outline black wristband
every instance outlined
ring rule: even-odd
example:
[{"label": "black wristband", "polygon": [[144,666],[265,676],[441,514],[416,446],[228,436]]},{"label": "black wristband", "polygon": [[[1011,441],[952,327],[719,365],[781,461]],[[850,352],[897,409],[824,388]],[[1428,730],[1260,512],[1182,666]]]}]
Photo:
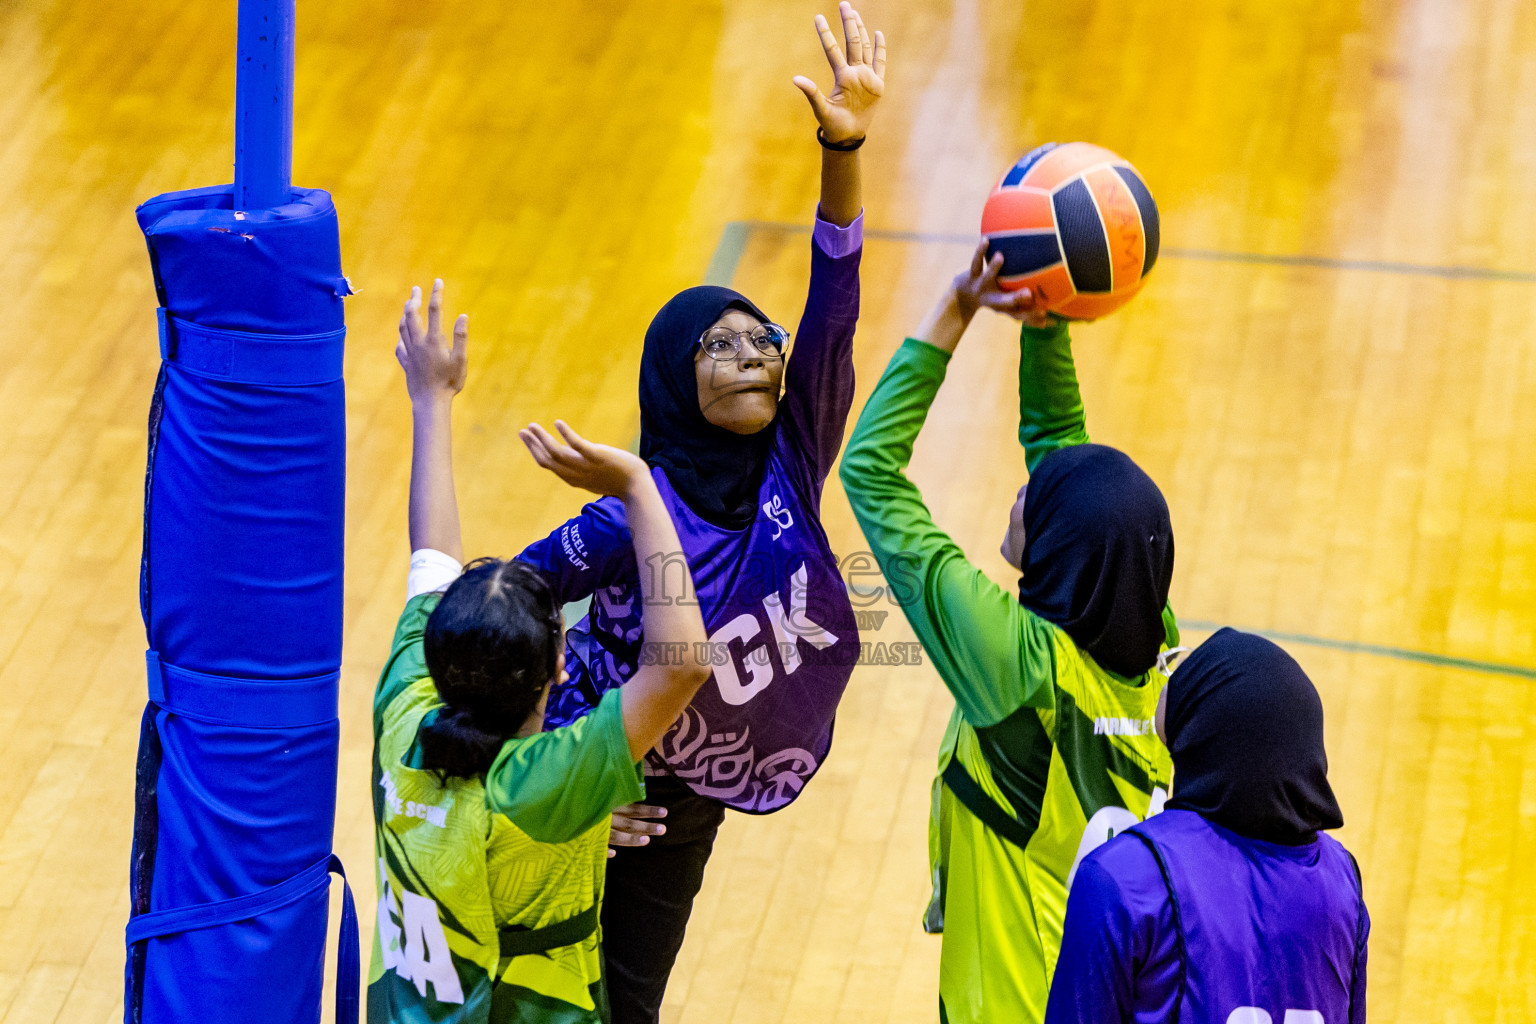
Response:
[{"label": "black wristband", "polygon": [[837,152],[851,152],[857,150],[864,144],[866,136],[862,136],[839,143],[833,143],[827,139],[822,129],[818,127],[816,134],[817,141],[825,149]]}]

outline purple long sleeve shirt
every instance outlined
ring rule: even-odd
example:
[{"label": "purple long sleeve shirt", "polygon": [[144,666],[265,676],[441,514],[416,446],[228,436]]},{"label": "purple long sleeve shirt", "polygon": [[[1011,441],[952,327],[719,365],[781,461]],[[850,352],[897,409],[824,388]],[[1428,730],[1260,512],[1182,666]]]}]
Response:
[{"label": "purple long sleeve shirt", "polygon": [[[1085,858],[1075,876],[1068,901],[1062,942],[1045,1015],[1046,1024],[1364,1024],[1368,920],[1353,863],[1342,846],[1326,834],[1306,845],[1292,847],[1242,837],[1187,810],[1166,810],[1134,827],[1155,843],[1168,871],[1168,880],[1145,842],[1123,832]],[[1170,891],[1178,895],[1178,925]]]},{"label": "purple long sleeve shirt", "polygon": [[[858,314],[862,216],[846,229],[818,220],[814,233],[810,290],[790,355],[755,520],[741,531],[720,528],[695,515],[674,491],[661,467],[651,470],[679,533],[687,565],[672,557],[642,568],[660,574],[655,590],[664,598],[697,598],[710,642],[703,651],[669,652],[644,647],[639,578],[621,501],[601,499],[518,556],[546,572],[561,602],[593,597],[588,616],[568,632],[567,665],[571,683],[551,693],[546,719],[558,726],[590,712],[605,691],[622,684],[647,660],[704,655],[712,659],[713,676],[647,760],[648,772],[675,774],[696,792],[746,812],[767,813],[792,803],[829,753],[836,707],[859,654],[859,636],[844,582],[819,518],[822,489],[840,448],[854,390],[852,342]],[[694,591],[684,595],[686,569],[691,570]]]}]

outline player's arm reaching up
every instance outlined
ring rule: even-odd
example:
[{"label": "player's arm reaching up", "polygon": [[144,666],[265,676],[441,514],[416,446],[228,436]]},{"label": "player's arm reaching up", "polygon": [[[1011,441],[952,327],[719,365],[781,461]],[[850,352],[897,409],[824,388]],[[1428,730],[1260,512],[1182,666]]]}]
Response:
[{"label": "player's arm reaching up", "polygon": [[1079,389],[1067,321],[1050,314],[1034,312],[1027,315],[1021,331],[1019,369],[1020,442],[1025,449],[1028,469],[1032,472],[1046,455],[1061,448],[1089,442],[1084,406]]},{"label": "player's arm reaching up", "polygon": [[[424,325],[420,315],[421,291],[414,287],[401,318],[396,356],[405,372],[413,413],[413,449],[409,512],[411,546],[414,552],[433,551],[462,563],[463,552],[452,465],[451,405],[467,380],[468,316],[463,313],[455,320],[451,347],[442,331],[442,280],[434,281]],[[570,485],[622,499],[637,561],[643,563],[657,554],[682,550],[676,531],[646,464],[628,451],[587,441],[558,419],[559,439],[534,423],[519,433],[537,462]],[[623,720],[633,761],[659,741],[709,675],[709,668],[690,657],[681,664],[643,666],[623,689]],[[650,576],[641,574],[645,631],[648,641],[692,652],[706,640],[698,605],[652,601]]]},{"label": "player's arm reaching up", "polygon": [[969,561],[956,543],[935,524],[916,486],[904,474],[913,446],[946,373],[948,362],[974,315],[983,305],[1019,319],[1033,309],[1034,297],[1026,290],[1004,293],[997,285],[1001,254],[988,261],[984,242],[908,341],[895,353],[861,414],[843,457],[840,475],[852,510],[887,580],[908,579],[913,583],[891,589],[968,721],[980,728],[998,723],[1024,706],[1052,706],[1050,628]]},{"label": "player's arm reaching up", "polygon": [[822,144],[820,217],[840,227],[849,226],[862,210],[861,176],[857,149],[863,142],[876,107],[884,92],[886,41],[882,32],[869,33],[859,13],[845,0],[839,6],[846,50],[840,45],[824,16],[815,15],[815,24],[834,77],[832,94],[825,96],[811,78],[796,75],[793,83],[806,95],[818,123],[818,137]]},{"label": "player's arm reaching up", "polygon": [[[1006,303],[1001,292],[991,291],[978,296],[978,303],[1009,313],[1022,321],[1018,372],[1019,416],[1018,440],[1025,449],[1027,468],[1032,474],[1046,456],[1060,449],[1090,442],[1085,410],[1077,377],[1068,320],[1041,309],[1028,297]],[[1164,627],[1168,648],[1179,647],[1179,630],[1171,607],[1164,607]],[[1011,563],[1022,551],[1023,533],[1011,530],[1003,554]],[[993,255],[989,264],[1000,263],[1001,256]],[[1025,493],[1022,487],[1018,499],[1021,508]]]},{"label": "player's arm reaching up", "polygon": [[844,42],[841,46],[825,18],[817,14],[813,22],[834,82],[830,94],[823,94],[809,76],[795,76],[793,83],[808,99],[821,145],[821,187],[813,234],[810,288],[795,338],[792,357],[784,367],[784,391],[778,407],[777,424],[798,476],[804,468],[806,490],[818,495],[840,451],[854,392],[853,340],[859,311],[859,276],[863,231],[860,151],[885,92],[886,45],[883,33],[870,33],[856,9],[844,2],[839,8]]},{"label": "player's arm reaching up", "polygon": [[[683,550],[677,532],[648,467],[638,456],[620,449],[587,441],[561,421],[555,421],[559,439],[535,423],[518,433],[538,464],[573,486],[623,500],[637,564],[654,564],[655,558]],[[639,578],[643,601],[643,628],[646,642],[688,652],[679,666],[669,658],[662,664],[643,664],[622,689],[624,726],[633,759],[638,762],[651,747],[655,746],[682,713],[711,671],[693,655],[707,640],[698,603],[674,602],[654,594],[662,574],[640,573]]]},{"label": "player's arm reaching up", "polygon": [[433,281],[425,326],[420,316],[421,288],[413,287],[401,317],[395,354],[404,371],[413,417],[412,467],[409,497],[409,534],[412,551],[435,550],[461,563],[464,557],[452,467],[451,414],[453,401],[467,381],[468,314],[460,314],[454,322],[452,347],[447,346],[441,325],[443,282],[440,278]]}]

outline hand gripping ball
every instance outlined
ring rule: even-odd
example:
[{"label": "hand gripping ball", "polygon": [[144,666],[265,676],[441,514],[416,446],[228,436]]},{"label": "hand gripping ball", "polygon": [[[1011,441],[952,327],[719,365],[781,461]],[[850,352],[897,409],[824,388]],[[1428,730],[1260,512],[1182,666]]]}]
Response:
[{"label": "hand gripping ball", "polygon": [[1050,311],[1068,319],[1093,320],[1120,308],[1140,290],[1158,255],[1159,223],[1157,208],[1143,179],[1129,163],[1108,149],[1082,142],[1044,144],[1028,153],[1009,169],[987,200],[980,228],[992,251],[1005,255],[998,282],[1006,291],[1029,287]]}]

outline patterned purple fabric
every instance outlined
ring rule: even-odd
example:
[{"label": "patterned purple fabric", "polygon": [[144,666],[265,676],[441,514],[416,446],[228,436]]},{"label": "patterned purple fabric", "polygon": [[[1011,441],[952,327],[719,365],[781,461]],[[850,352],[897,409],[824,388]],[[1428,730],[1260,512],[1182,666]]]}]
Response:
[{"label": "patterned purple fabric", "polygon": [[[742,811],[767,814],[792,802],[828,755],[836,707],[860,651],[852,605],[819,519],[821,490],[839,451],[854,389],[851,345],[858,313],[860,248],[839,259],[827,254],[818,224],[809,294],[786,372],[786,388],[773,429],[776,433],[758,498],[760,514],[746,530],[724,530],[694,515],[673,491],[662,469],[652,472],[674,518],[695,586],[710,643],[705,651],[672,652],[643,648],[638,570],[660,574],[657,590],[665,600],[684,597],[683,558],[675,556],[637,568],[619,500],[600,499],[519,556],[547,572],[561,601],[593,597],[588,616],[569,631],[567,661],[571,683],[551,694],[547,716],[553,726],[590,712],[605,691],[629,679],[643,660],[704,654],[712,659],[714,675],[648,760],[650,771],[675,774],[697,792]],[[859,221],[827,244],[859,238]]]}]

